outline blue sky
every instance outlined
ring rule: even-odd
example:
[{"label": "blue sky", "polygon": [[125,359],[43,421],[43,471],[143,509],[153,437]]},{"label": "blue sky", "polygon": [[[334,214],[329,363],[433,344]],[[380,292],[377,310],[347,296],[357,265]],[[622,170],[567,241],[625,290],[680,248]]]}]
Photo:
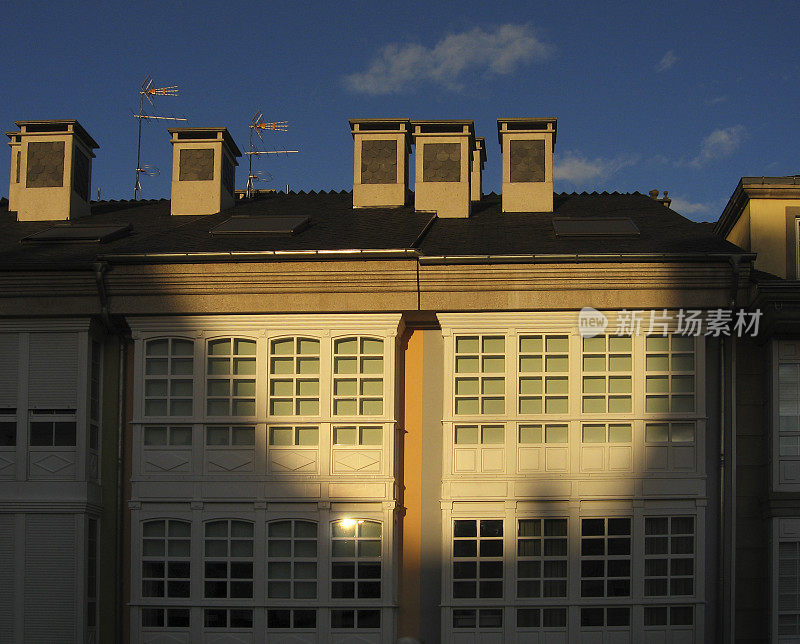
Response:
[{"label": "blue sky", "polygon": [[[2,84],[5,91],[0,111],[6,131],[19,119],[77,118],[101,146],[93,165],[93,194],[99,187],[103,198],[131,198],[134,182],[138,89],[146,74],[158,85],[179,85],[179,97],[156,99],[156,113],[188,116],[191,126],[226,125],[243,151],[247,146],[249,120],[261,108],[267,119],[290,121],[289,132],[268,137],[268,149],[300,149],[300,154],[262,158],[255,165],[274,177],[259,187],[303,189],[350,189],[352,182],[352,145],[347,122],[350,117],[472,118],[489,147],[484,189],[500,191],[500,160],[495,119],[512,116],[555,116],[559,118],[556,151],[556,191],[668,190],[677,210],[694,219],[716,219],[741,176],[800,174],[797,128],[800,65],[795,38],[800,9],[798,2],[484,2],[281,2],[35,2],[7,1],[1,13],[4,21]],[[161,175],[143,178],[144,197],[168,197],[171,152],[165,123],[150,123],[144,130],[143,162],[161,169]],[[0,155],[0,176],[9,177],[9,153]],[[245,157],[237,171],[237,186],[243,187],[247,174]]]}]

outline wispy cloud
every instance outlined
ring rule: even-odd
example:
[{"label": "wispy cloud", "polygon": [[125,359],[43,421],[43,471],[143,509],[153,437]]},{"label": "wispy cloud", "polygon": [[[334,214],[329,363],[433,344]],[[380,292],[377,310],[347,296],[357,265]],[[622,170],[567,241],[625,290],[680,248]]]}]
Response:
[{"label": "wispy cloud", "polygon": [[722,103],[727,101],[729,96],[725,95],[719,95],[721,96],[716,96],[711,98],[706,101],[706,104],[710,105],[714,105]]},{"label": "wispy cloud", "polygon": [[562,155],[558,155],[555,164],[554,175],[555,179],[563,180],[578,185],[594,180],[595,181],[605,179],[625,167],[633,165],[637,160],[633,157],[620,156],[613,158],[605,158],[599,157],[592,159],[586,157],[580,153],[568,151]]},{"label": "wispy cloud", "polygon": [[663,56],[659,62],[655,65],[655,71],[660,73],[668,70],[674,66],[678,59],[676,55],[673,50],[668,50]]},{"label": "wispy cloud", "polygon": [[694,202],[678,197],[671,196],[671,209],[683,214],[700,214],[709,212],[712,207],[712,203]]},{"label": "wispy cloud", "polygon": [[733,153],[739,146],[746,134],[745,128],[741,125],[737,125],[727,128],[720,128],[713,131],[706,137],[703,140],[700,151],[697,156],[690,161],[689,165],[699,168],[714,160],[726,157]]},{"label": "wispy cloud", "polygon": [[448,35],[430,48],[416,43],[394,44],[386,45],[364,71],[353,73],[343,77],[345,86],[356,92],[374,95],[398,93],[422,82],[429,82],[455,90],[460,89],[467,74],[508,75],[523,64],[545,59],[551,55],[552,47],[539,39],[529,25],[506,24],[489,31],[479,28],[464,32]]}]

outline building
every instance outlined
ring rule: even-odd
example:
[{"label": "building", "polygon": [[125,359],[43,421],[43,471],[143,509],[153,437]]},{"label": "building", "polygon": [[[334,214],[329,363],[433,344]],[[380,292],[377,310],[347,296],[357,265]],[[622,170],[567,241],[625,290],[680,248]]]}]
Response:
[{"label": "building", "polygon": [[[0,213],[0,341],[8,360],[0,384],[0,569],[15,571],[1,591],[0,637],[9,641],[252,642],[393,642],[402,636],[430,642],[661,642],[764,641],[800,627],[797,561],[800,365],[794,316],[797,180],[743,180],[716,227],[691,222],[669,209],[667,201],[640,194],[553,194],[556,118],[498,119],[503,175],[502,195],[480,194],[486,147],[469,120],[353,119],[354,184],[352,193],[272,193],[236,200],[235,169],[240,152],[226,128],[170,129],[174,153],[171,200],[88,203],[94,142],[76,121],[20,121],[10,134],[12,167],[8,210]],[[723,333],[713,312],[742,310],[762,326],[758,337],[738,337],[733,320]],[[686,311],[702,314],[703,328],[688,328]]]}]

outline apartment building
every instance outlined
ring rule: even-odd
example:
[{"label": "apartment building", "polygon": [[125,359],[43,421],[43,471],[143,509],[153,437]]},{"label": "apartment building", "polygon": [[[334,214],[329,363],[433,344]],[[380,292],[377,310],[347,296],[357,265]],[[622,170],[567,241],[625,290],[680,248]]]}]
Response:
[{"label": "apartment building", "polygon": [[[742,180],[716,227],[686,220],[655,195],[553,192],[554,118],[498,118],[500,158],[492,159],[470,120],[353,119],[354,183],[352,192],[275,193],[237,200],[234,188],[239,150],[226,128],[171,128],[173,155],[171,200],[89,203],[93,140],[76,121],[20,121],[10,136],[12,167],[8,211],[0,213],[0,343],[9,359],[0,382],[0,556],[13,574],[0,631],[9,641],[252,642],[543,642],[632,642],[789,641],[800,626],[797,556],[798,364],[793,306],[797,265],[796,179]],[[481,174],[486,162],[502,163],[502,194],[481,194]]]}]

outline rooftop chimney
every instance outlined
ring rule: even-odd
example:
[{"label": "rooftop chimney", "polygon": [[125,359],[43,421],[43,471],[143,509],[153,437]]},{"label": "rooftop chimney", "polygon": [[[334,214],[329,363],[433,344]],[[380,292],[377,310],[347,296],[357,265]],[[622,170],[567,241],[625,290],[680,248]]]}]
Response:
[{"label": "rooftop chimney", "polygon": [[553,152],[556,140],[557,118],[498,118],[498,136],[501,147],[503,160],[502,183],[502,211],[507,212],[553,212]]},{"label": "rooftop chimney", "polygon": [[484,137],[475,137],[475,147],[472,152],[471,185],[471,201],[474,202],[480,201],[482,194],[482,173],[486,159],[486,154],[485,141]]},{"label": "rooftop chimney", "polygon": [[372,207],[398,207],[406,204],[408,188],[408,157],[410,150],[410,120],[401,118],[388,118],[384,119],[353,119],[349,121],[354,142],[353,208]]},{"label": "rooftop chimney", "polygon": [[169,128],[173,150],[171,194],[171,215],[204,215],[217,213],[234,205],[235,175],[236,160],[242,154],[225,127],[192,128]]},{"label": "rooftop chimney", "polygon": [[38,120],[34,121],[15,121],[19,131],[6,133],[10,140],[11,157],[11,177],[9,193],[9,210],[16,210],[18,221],[71,220],[90,214],[91,159],[95,157],[93,150],[100,147],[76,120]]},{"label": "rooftop chimney", "polygon": [[469,216],[471,203],[470,178],[474,145],[474,125],[472,120],[431,120],[431,121],[412,121],[414,142],[416,149],[415,209],[419,211],[435,211],[440,218],[464,218]]}]

